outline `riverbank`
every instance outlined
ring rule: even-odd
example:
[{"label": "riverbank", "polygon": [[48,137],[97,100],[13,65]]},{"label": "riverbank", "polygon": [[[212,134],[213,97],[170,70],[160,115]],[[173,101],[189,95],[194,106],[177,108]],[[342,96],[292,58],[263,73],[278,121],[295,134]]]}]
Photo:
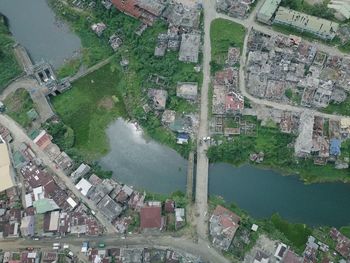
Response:
[{"label": "riverbank", "polygon": [[0,67],[0,93],[2,92],[8,83],[22,73],[22,70],[20,66],[17,61],[13,51],[13,46],[15,42],[8,28],[6,17],[0,13],[0,62],[1,60]]},{"label": "riverbank", "polygon": [[[294,149],[292,146],[295,139],[294,135],[282,133],[277,127],[270,127],[262,126],[260,122],[253,118],[249,118],[251,122],[256,125],[256,136],[243,135],[235,136],[231,139],[223,136],[218,136],[214,137],[217,143],[209,148],[208,155],[210,162],[224,162],[229,163],[235,166],[239,166],[248,163],[260,168],[276,170],[284,175],[297,175],[306,183],[337,182],[350,183],[350,178],[349,169],[335,169],[333,164],[327,164],[322,166],[314,164],[313,159],[301,159],[294,156]],[[264,152],[264,159],[261,163],[251,162],[249,159],[251,153],[259,153]],[[350,156],[350,143],[348,140],[347,143],[343,143],[341,150],[343,157]]]},{"label": "riverbank", "polygon": [[[326,226],[312,227],[299,223],[290,223],[284,219],[278,214],[274,214],[269,218],[259,220],[250,216],[250,215],[233,203],[229,204],[219,197],[215,196],[211,196],[209,200],[209,205],[210,211],[213,211],[218,204],[225,207],[236,214],[241,218],[238,229],[233,240],[232,244],[227,252],[224,253],[226,257],[235,262],[243,262],[245,256],[256,244],[259,237],[264,236],[268,237],[271,240],[284,243],[290,247],[290,249],[301,255],[305,249],[308,238],[311,234],[319,241],[329,246],[329,250],[327,252],[318,254],[318,262],[322,262],[322,259],[331,259],[337,262],[341,259],[340,255],[335,252],[336,243],[331,239],[329,234],[331,227]],[[341,227],[340,229],[341,233],[350,238],[349,227]],[[255,232],[251,230],[253,224],[258,225],[258,230]]]}]

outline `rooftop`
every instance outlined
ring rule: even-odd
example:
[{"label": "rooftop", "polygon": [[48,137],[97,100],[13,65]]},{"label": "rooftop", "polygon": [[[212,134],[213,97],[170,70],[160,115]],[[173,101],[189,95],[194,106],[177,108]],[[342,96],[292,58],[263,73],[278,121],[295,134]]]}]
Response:
[{"label": "rooftop", "polygon": [[309,15],[290,9],[283,7],[279,7],[276,13],[276,16],[274,22],[285,23],[297,28],[319,35],[325,38],[332,38],[335,36],[335,32],[338,30],[339,24],[332,21],[317,17]]},{"label": "rooftop", "polygon": [[9,152],[7,145],[3,142],[1,136],[0,138],[0,178],[1,182],[0,187],[0,192],[1,192],[14,186],[15,185],[13,177],[13,173],[12,166],[10,161]]}]

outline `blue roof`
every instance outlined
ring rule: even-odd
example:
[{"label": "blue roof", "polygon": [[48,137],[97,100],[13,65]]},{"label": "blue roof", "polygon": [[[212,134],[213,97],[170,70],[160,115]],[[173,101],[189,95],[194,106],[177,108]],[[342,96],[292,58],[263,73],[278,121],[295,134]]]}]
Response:
[{"label": "blue roof", "polygon": [[340,140],[336,138],[332,138],[330,141],[330,154],[336,156],[340,155],[341,151],[340,150],[341,146],[341,142]]},{"label": "blue roof", "polygon": [[189,134],[185,133],[179,133],[177,137],[179,139],[184,139],[188,140],[189,138]]}]

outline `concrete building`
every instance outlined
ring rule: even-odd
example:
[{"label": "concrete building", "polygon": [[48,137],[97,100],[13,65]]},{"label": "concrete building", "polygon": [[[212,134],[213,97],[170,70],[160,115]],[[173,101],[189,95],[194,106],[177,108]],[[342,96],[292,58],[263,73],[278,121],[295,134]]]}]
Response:
[{"label": "concrete building", "polygon": [[88,181],[86,179],[82,178],[78,183],[77,185],[76,183],[76,187],[84,196],[88,196],[87,195],[92,186],[92,184]]},{"label": "concrete building", "polygon": [[313,143],[313,137],[314,115],[311,113],[304,111],[301,115],[300,117],[299,134],[296,140],[295,145],[295,155],[299,157],[308,156],[311,152],[312,147]]},{"label": "concrete building", "polygon": [[112,200],[110,196],[106,195],[99,203],[97,206],[98,207],[100,212],[110,221],[112,221],[118,217],[121,213],[123,210],[123,208],[117,203],[113,200]]},{"label": "concrete building", "polygon": [[15,174],[12,167],[10,159],[10,153],[7,145],[4,140],[0,137],[0,186],[0,192],[2,192],[6,190],[15,186],[15,182],[14,177]]},{"label": "concrete building", "polygon": [[315,35],[323,39],[328,40],[332,40],[335,36],[338,29],[339,25],[338,23],[321,18],[309,15],[293,10],[283,7],[279,7],[276,13],[275,18],[273,22],[274,24],[278,24],[290,26],[302,32],[307,32]]},{"label": "concrete building", "polygon": [[32,216],[26,216],[22,218],[21,223],[20,230],[21,234],[23,237],[32,236],[34,235],[34,216],[30,215]]},{"label": "concrete building", "polygon": [[275,13],[281,1],[282,0],[266,0],[257,13],[256,17],[258,21],[263,23],[270,24],[272,23],[274,13]]},{"label": "concrete building", "polygon": [[179,60],[185,62],[197,63],[198,61],[200,45],[201,36],[197,33],[192,33],[188,34],[183,34],[179,53]]},{"label": "concrete building", "polygon": [[176,94],[178,97],[193,101],[195,101],[197,100],[198,92],[198,85],[197,83],[185,82],[183,83],[178,83],[176,91]]},{"label": "concrete building", "polygon": [[90,166],[83,163],[75,170],[75,171],[71,173],[71,177],[74,182],[78,180],[80,178],[84,176],[91,170]]}]

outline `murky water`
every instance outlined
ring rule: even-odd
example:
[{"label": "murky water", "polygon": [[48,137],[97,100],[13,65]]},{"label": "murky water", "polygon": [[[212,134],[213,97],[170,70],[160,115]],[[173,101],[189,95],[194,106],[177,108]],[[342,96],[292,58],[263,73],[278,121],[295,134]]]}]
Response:
[{"label": "murky water", "polygon": [[0,0],[0,12],[8,18],[10,30],[16,40],[27,49],[31,57],[36,63],[43,59],[51,63],[56,68],[60,66],[68,59],[78,55],[81,45],[80,39],[73,33],[70,30],[66,24],[56,20],[54,12],[50,8],[45,0]]},{"label": "murky water", "polygon": [[[293,222],[302,222],[311,225],[327,225],[338,226],[350,224],[350,184],[330,183],[306,185],[296,177],[290,176],[283,176],[274,171],[261,169],[247,165],[238,168],[228,164],[210,164],[209,173],[209,191],[211,195],[219,195],[229,202],[234,202],[253,216],[259,218],[270,217],[273,213],[277,212],[283,217]],[[187,161],[171,149],[155,142],[145,140],[141,131],[138,131],[134,124],[128,123],[120,118],[107,129],[107,133],[110,140],[111,152],[101,160],[101,164],[105,169],[112,170],[116,179],[141,189],[162,193],[169,193],[179,189],[185,192]]]}]

